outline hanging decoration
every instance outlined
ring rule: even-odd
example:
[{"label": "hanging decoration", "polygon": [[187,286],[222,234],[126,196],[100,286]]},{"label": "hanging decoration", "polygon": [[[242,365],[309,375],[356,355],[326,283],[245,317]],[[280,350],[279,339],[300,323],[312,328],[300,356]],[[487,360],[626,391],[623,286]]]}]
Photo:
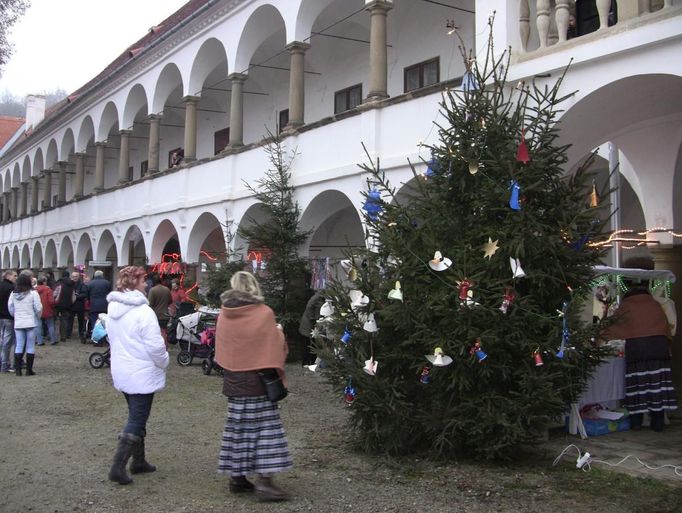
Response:
[{"label": "hanging decoration", "polygon": [[427,167],[422,176],[426,179],[433,177],[440,169],[439,161],[435,157],[432,152],[431,160],[427,163]]},{"label": "hanging decoration", "polygon": [[349,296],[351,300],[351,308],[354,310],[361,307],[368,305],[370,300],[368,296],[364,295],[361,290],[349,290]]},{"label": "hanging decoration", "polygon": [[372,221],[377,221],[379,214],[384,210],[380,203],[381,201],[381,194],[375,187],[367,193],[367,197],[362,209],[366,211],[368,218]]},{"label": "hanging decoration", "polygon": [[512,272],[513,278],[521,278],[526,276],[526,274],[522,268],[521,265],[520,260],[512,257],[510,257],[510,264]]},{"label": "hanging decoration", "polygon": [[440,251],[436,251],[433,258],[429,263],[430,268],[436,271],[443,271],[448,269],[452,265],[452,261],[447,257],[443,257]]},{"label": "hanging decoration", "polygon": [[378,331],[378,327],[375,320],[374,315],[374,313],[370,313],[367,319],[364,323],[363,328],[366,331],[371,333],[376,332]]},{"label": "hanging decoration", "polygon": [[540,366],[544,365],[544,362],[538,348],[534,351],[533,356],[535,364],[535,366]]},{"label": "hanging decoration", "polygon": [[461,86],[462,91],[467,92],[474,91],[479,89],[479,85],[475,75],[472,71],[473,59],[466,60],[466,69],[462,77],[462,81]]},{"label": "hanging decoration", "polygon": [[357,395],[356,389],[352,384],[352,378],[349,376],[347,384],[344,390],[344,400],[348,406],[351,406],[355,400]]},{"label": "hanging decoration", "polygon": [[509,188],[511,192],[509,203],[510,208],[516,211],[521,211],[521,206],[519,197],[521,188],[517,180],[511,179]]},{"label": "hanging decoration", "polygon": [[449,365],[454,361],[450,356],[445,355],[441,347],[436,347],[433,355],[425,355],[425,357],[429,362],[435,366],[439,366],[440,367]]},{"label": "hanging decoration", "polygon": [[593,180],[592,185],[592,190],[590,196],[590,206],[591,208],[595,208],[599,206],[599,199],[596,188],[596,182],[597,181]]},{"label": "hanging decoration", "polygon": [[378,366],[378,361],[375,361],[372,356],[371,358],[365,361],[365,367],[364,365],[363,371],[369,375],[373,376],[377,374],[376,373]]},{"label": "hanging decoration", "polygon": [[329,317],[334,314],[335,310],[331,300],[330,299],[326,299],[323,305],[321,306],[320,311],[320,315],[323,317]]},{"label": "hanging decoration", "polygon": [[347,345],[350,341],[352,337],[352,332],[348,330],[347,326],[344,330],[344,332],[340,338],[341,342]]},{"label": "hanging decoration", "polygon": [[490,236],[488,242],[484,244],[481,248],[484,253],[484,258],[490,259],[499,249],[498,244],[499,240],[492,241]]},{"label": "hanging decoration", "polygon": [[426,366],[422,368],[422,371],[419,380],[422,384],[429,384],[431,381],[430,371],[430,367]]},{"label": "hanging decoration", "polygon": [[357,278],[357,270],[352,260],[348,259],[345,259],[340,262],[341,267],[345,272],[349,281],[355,281]]},{"label": "hanging decoration", "polygon": [[470,350],[470,354],[472,355],[476,355],[478,359],[479,363],[482,363],[488,356],[482,348],[480,338],[478,340],[477,338],[475,343]]},{"label": "hanging decoration", "polygon": [[388,297],[389,299],[393,299],[401,301],[403,301],[403,296],[400,283],[401,282],[397,281],[395,283],[394,289],[393,289],[388,293]]},{"label": "hanging decoration", "polygon": [[516,160],[523,163],[523,164],[527,164],[530,160],[529,152],[527,144],[525,138],[525,129],[522,129],[521,134],[521,139],[518,147],[516,156]]},{"label": "hanging decoration", "polygon": [[479,168],[479,163],[476,161],[471,160],[468,164],[469,174],[474,175],[478,172]]},{"label": "hanging decoration", "polygon": [[569,303],[568,301],[563,301],[562,309],[559,315],[562,319],[562,339],[560,347],[556,355],[557,358],[562,359],[564,356],[566,347],[569,340],[570,335],[568,327],[568,322],[567,315],[568,311]]},{"label": "hanging decoration", "polygon": [[499,309],[503,314],[507,314],[509,308],[514,301],[516,296],[513,290],[509,287],[507,287],[504,294],[502,303]]},{"label": "hanging decoration", "polygon": [[469,290],[473,287],[473,283],[467,277],[462,280],[456,282],[458,286],[458,297],[462,303],[466,304],[473,295],[473,291]]}]

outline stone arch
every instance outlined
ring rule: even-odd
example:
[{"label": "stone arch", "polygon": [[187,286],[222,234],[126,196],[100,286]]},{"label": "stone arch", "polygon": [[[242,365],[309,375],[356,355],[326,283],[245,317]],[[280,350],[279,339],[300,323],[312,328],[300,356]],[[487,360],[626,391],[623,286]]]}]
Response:
[{"label": "stone arch", "polygon": [[42,148],[38,148],[34,156],[32,170],[34,176],[38,176],[45,169],[43,153]]},{"label": "stone arch", "polygon": [[52,269],[57,268],[59,264],[58,265],[57,250],[56,245],[53,239],[49,239],[46,244],[45,251],[44,267]]},{"label": "stone arch", "polygon": [[8,168],[5,172],[3,183],[3,192],[8,192],[10,191],[12,186],[11,181],[11,173],[9,169]]},{"label": "stone arch", "polygon": [[12,252],[11,261],[11,267],[14,269],[19,269],[20,267],[20,255],[19,250],[17,245],[16,244],[13,248]]},{"label": "stone arch", "polygon": [[[141,84],[136,84],[131,89],[128,94],[123,112],[121,127],[127,129],[132,129],[135,119],[143,108],[148,105],[148,101],[147,94],[144,88]],[[145,111],[142,116],[146,117],[149,113]]]},{"label": "stone arch", "polygon": [[88,261],[93,259],[93,253],[92,242],[89,234],[86,232],[81,235],[78,241],[75,254],[74,261],[76,265],[87,265]]},{"label": "stone arch", "polygon": [[226,250],[223,227],[215,215],[209,212],[204,212],[198,217],[191,230],[188,243],[185,261],[191,263],[202,261],[202,255],[209,260],[217,258],[222,262],[226,260],[227,251]]},{"label": "stone arch", "polygon": [[48,146],[45,159],[45,163],[46,169],[52,169],[58,160],[59,156],[58,148],[57,147],[57,143],[55,139],[51,139]]},{"label": "stone arch", "polygon": [[334,0],[301,0],[295,20],[295,28],[292,35],[288,31],[288,41],[306,41],[310,38],[313,25],[316,19]]},{"label": "stone arch", "polygon": [[72,129],[68,128],[64,134],[61,144],[58,160],[63,161],[68,161],[70,156],[75,150],[75,144],[74,135]]},{"label": "stone arch", "polygon": [[307,246],[302,249],[302,253],[312,258],[321,257],[342,258],[345,250],[354,247],[365,247],[365,239],[362,221],[356,208],[348,197],[343,193],[337,190],[326,190],[317,195],[308,205],[301,217],[301,227],[305,230],[312,230]]},{"label": "stone arch", "polygon": [[95,260],[102,261],[111,261],[114,268],[118,266],[118,255],[114,235],[106,228],[100,235],[97,242],[95,256]]},{"label": "stone arch", "polygon": [[265,4],[255,9],[245,24],[242,30],[234,59],[235,72],[242,73],[247,72],[250,66],[250,62],[257,48],[265,41],[280,31],[284,33],[283,37],[286,42],[285,23],[282,14],[277,7],[271,4]]},{"label": "stone arch", "polygon": [[140,228],[136,225],[132,225],[128,229],[123,239],[123,244],[120,251],[121,257],[121,262],[126,265],[131,265],[144,266],[147,260],[146,253],[146,246],[143,234]]},{"label": "stone arch", "polygon": [[40,241],[36,241],[33,247],[32,256],[32,266],[37,269],[43,269],[44,265],[42,246]]},{"label": "stone arch", "polygon": [[240,256],[246,260],[250,249],[254,249],[249,247],[249,241],[242,237],[239,233],[241,228],[247,228],[252,226],[256,223],[264,223],[271,218],[270,214],[262,203],[254,203],[248,207],[241,218],[238,223],[238,228],[233,243],[234,244],[233,249],[235,256]]},{"label": "stone arch", "polygon": [[26,155],[23,160],[23,162],[21,174],[21,180],[22,182],[26,182],[29,180],[33,173],[32,172],[30,159],[28,155]]},{"label": "stone arch", "polygon": [[11,268],[11,257],[10,250],[8,246],[7,245],[4,249],[2,257],[2,268],[6,270],[7,269]]},{"label": "stone arch", "polygon": [[152,104],[150,112],[154,114],[163,113],[165,105],[168,99],[179,88],[177,96],[182,97],[184,94],[182,75],[178,67],[175,63],[168,63],[163,69],[160,74],[155,87]]},{"label": "stone arch", "polygon": [[[150,259],[152,263],[156,263],[161,262],[164,254],[169,252],[167,248],[172,247],[173,251],[169,251],[175,253],[180,253],[179,240],[178,232],[173,223],[169,219],[164,219],[157,227],[154,233],[151,246]],[[175,243],[170,242],[175,240]]]},{"label": "stone arch", "polygon": [[74,253],[73,244],[71,240],[68,236],[64,236],[60,245],[59,257],[58,262],[58,266],[61,267],[71,268],[75,265],[74,258]]},{"label": "stone arch", "polygon": [[119,126],[119,114],[116,105],[113,101],[109,101],[106,105],[102,113],[97,130],[96,141],[103,141],[107,140],[112,129]]},{"label": "stone arch", "polygon": [[91,116],[87,115],[83,120],[79,129],[76,147],[76,152],[86,152],[88,145],[92,139],[94,141],[95,134],[94,123]]},{"label": "stone arch", "polygon": [[227,57],[224,45],[220,40],[211,37],[207,39],[202,44],[194,59],[190,74],[188,89],[190,95],[199,95],[206,80],[219,67],[224,69],[219,70],[224,80],[227,76],[228,72],[228,64]]},{"label": "stone arch", "polygon": [[21,169],[19,163],[17,162],[14,166],[12,174],[12,187],[17,187],[20,185],[21,181]]},{"label": "stone arch", "polygon": [[21,269],[29,269],[34,266],[32,266],[30,250],[28,243],[24,243],[21,253],[20,260],[20,265]]}]

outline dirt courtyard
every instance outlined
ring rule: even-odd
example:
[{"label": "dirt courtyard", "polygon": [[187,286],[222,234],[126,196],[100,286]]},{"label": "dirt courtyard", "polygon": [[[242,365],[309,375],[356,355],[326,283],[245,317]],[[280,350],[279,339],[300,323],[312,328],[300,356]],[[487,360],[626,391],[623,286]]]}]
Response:
[{"label": "dirt courtyard", "polygon": [[320,377],[292,363],[289,367],[290,395],[280,405],[295,468],[277,479],[292,495],[291,501],[277,504],[258,504],[252,496],[230,495],[226,478],[216,473],[219,440],[226,410],[226,400],[221,393],[221,378],[203,375],[199,361],[189,367],[180,367],[175,360],[178,348],[172,348],[167,388],[156,396],[148,427],[147,458],[159,468],[155,473],[134,476],[134,483],[124,487],[108,481],[107,475],[117,438],[126,418],[125,399],[112,388],[108,367],[96,370],[88,365],[88,355],[97,348],[71,340],[58,345],[39,347],[35,365],[36,377],[18,377],[10,373],[0,374],[0,513],[144,512],[148,513],[277,511],[282,512],[539,512],[682,512],[682,487],[595,470],[588,474],[576,471],[573,463],[551,467],[557,452],[539,449],[537,458],[529,462],[499,465],[456,462],[432,462],[411,458],[388,460],[351,451],[343,428],[348,411],[341,398],[331,393]]}]

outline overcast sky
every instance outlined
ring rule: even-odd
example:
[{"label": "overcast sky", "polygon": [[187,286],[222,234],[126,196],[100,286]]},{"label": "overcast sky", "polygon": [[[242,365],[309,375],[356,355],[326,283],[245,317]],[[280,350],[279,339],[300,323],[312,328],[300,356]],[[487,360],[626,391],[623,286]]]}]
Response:
[{"label": "overcast sky", "polygon": [[69,93],[77,89],[95,76],[129,46],[147,33],[148,29],[157,24],[188,1],[185,0],[31,0],[32,5],[12,29],[9,38],[14,45],[14,52],[0,78],[0,93],[7,91],[19,96],[62,88]]}]

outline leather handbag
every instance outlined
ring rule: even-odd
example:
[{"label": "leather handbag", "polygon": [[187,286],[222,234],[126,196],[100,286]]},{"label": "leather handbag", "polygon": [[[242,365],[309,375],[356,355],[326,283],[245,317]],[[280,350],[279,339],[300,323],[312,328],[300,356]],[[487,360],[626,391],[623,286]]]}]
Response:
[{"label": "leather handbag", "polygon": [[268,399],[273,402],[277,402],[285,398],[288,394],[288,390],[284,385],[281,378],[276,369],[263,369],[265,370],[257,371],[264,385]]}]

